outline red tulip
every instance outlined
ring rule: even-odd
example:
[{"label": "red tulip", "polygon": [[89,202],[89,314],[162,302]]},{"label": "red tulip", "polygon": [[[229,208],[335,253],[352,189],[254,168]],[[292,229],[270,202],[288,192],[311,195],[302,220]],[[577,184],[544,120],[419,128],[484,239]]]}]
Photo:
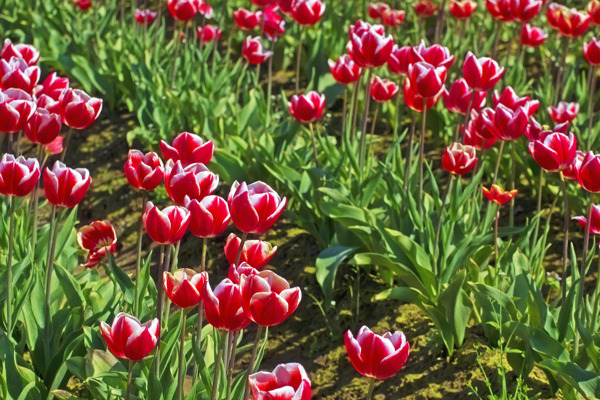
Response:
[{"label": "red tulip", "polygon": [[84,197],[92,181],[88,170],[84,168],[73,169],[66,167],[66,165],[59,161],[56,161],[51,170],[47,166],[43,175],[45,195],[49,202],[55,206],[71,208],[78,204]]},{"label": "red tulip", "polygon": [[[591,214],[591,223],[589,232],[594,235],[600,234],[600,205],[592,205]],[[586,216],[577,216],[572,218],[578,222],[585,231],[587,224],[587,220]]]},{"label": "red tulip", "polygon": [[262,37],[257,37],[253,38],[249,35],[244,42],[241,51],[243,56],[250,64],[255,65],[262,63],[274,55],[272,51],[267,51],[263,48]]},{"label": "red tulip", "polygon": [[463,145],[459,143],[454,143],[451,147],[447,147],[444,152],[442,158],[442,166],[446,171],[456,175],[464,175],[472,170],[477,161],[476,152],[475,148],[467,145]]},{"label": "red tulip", "polygon": [[573,180],[578,181],[578,176],[580,167],[585,156],[583,152],[578,150],[576,153],[576,156],[572,164],[566,168],[562,172],[564,177]]},{"label": "red tulip", "polygon": [[149,191],[153,190],[162,182],[164,175],[164,167],[162,161],[157,154],[153,152],[149,152],[145,154],[138,150],[130,150],[128,154],[128,159],[124,166],[125,175],[128,181],[134,188]]},{"label": "red tulip", "polygon": [[202,295],[205,313],[207,321],[215,328],[231,332],[236,332],[246,327],[251,322],[242,306],[242,298],[239,284],[235,284],[229,279],[223,279],[213,292],[208,281],[204,284]]},{"label": "red tulip", "polygon": [[588,4],[587,10],[592,22],[596,25],[600,25],[600,1],[598,0],[591,0]]},{"label": "red tulip", "polygon": [[382,2],[378,2],[374,3],[370,3],[368,6],[368,13],[369,17],[376,20],[380,20],[383,19],[383,15],[388,11],[390,10],[390,6],[386,3]]},{"label": "red tulip", "polygon": [[79,0],[76,4],[76,5],[80,10],[85,11],[92,7],[92,3],[91,0]]},{"label": "red tulip", "polygon": [[460,19],[464,19],[468,18],[473,14],[477,7],[477,2],[470,0],[452,0],[449,4],[449,11],[455,18]]},{"label": "red tulip", "polygon": [[189,229],[195,236],[203,238],[212,238],[221,235],[228,225],[231,219],[227,203],[222,197],[211,195],[205,197],[199,201],[195,199],[191,200],[186,196],[185,207],[191,212]]},{"label": "red tulip", "polygon": [[500,205],[503,205],[511,201],[516,194],[517,194],[517,190],[505,191],[497,185],[493,184],[490,190],[484,187],[482,189],[483,193],[487,199],[496,203]]},{"label": "red tulip", "polygon": [[277,5],[282,12],[290,16],[291,16],[292,11],[295,4],[297,0],[277,0]]},{"label": "red tulip", "polygon": [[263,32],[269,40],[273,41],[277,41],[277,38],[285,32],[285,22],[281,16],[277,12],[279,7],[275,6],[267,7],[264,10],[261,23],[261,28]]},{"label": "red tulip", "polygon": [[370,92],[372,97],[375,101],[383,103],[388,101],[395,96],[399,89],[399,86],[395,83],[386,79],[382,79],[376,76],[372,81],[370,87]]},{"label": "red tulip", "polygon": [[101,331],[111,352],[118,357],[138,361],[147,356],[156,346],[160,332],[159,322],[156,318],[143,324],[136,318],[127,314],[121,312],[115,318],[111,326],[102,321],[100,324]]},{"label": "red tulip", "polygon": [[5,39],[3,47],[0,54],[0,57],[8,62],[13,57],[21,58],[30,66],[36,65],[40,57],[40,53],[34,46],[27,44],[18,44],[14,45],[9,38]]},{"label": "red tulip", "polygon": [[530,120],[525,132],[526,137],[531,141],[539,140],[542,134],[543,130],[542,126],[532,117]]},{"label": "red tulip", "polygon": [[[273,247],[269,242],[257,240],[246,240],[241,254],[239,264],[246,263],[248,264],[257,270],[263,269],[271,259],[277,250],[277,246]],[[227,260],[230,265],[235,263],[235,261],[241,241],[233,232],[228,236],[224,250]]]},{"label": "red tulip", "polygon": [[357,30],[351,33],[351,39],[349,47],[349,53],[357,64],[364,68],[378,67],[386,63],[391,53],[394,44],[391,36],[385,36],[380,26],[372,26],[367,24],[368,28]]},{"label": "red tulip", "polygon": [[240,287],[242,298],[242,304],[245,311],[251,320],[262,326],[272,326],[280,324],[285,320],[295,311],[299,304],[301,299],[301,291],[299,287],[291,288],[286,280],[273,272],[265,270],[256,275],[245,276],[241,276]]},{"label": "red tulip", "polygon": [[206,25],[203,27],[197,27],[196,32],[198,37],[202,43],[206,44],[216,40],[218,41],[221,37],[222,31],[216,27],[211,25]]},{"label": "red tulip", "polygon": [[354,82],[359,79],[361,74],[362,70],[353,60],[351,56],[347,54],[344,54],[335,62],[329,58],[328,63],[330,71],[334,78],[338,83],[346,85]]},{"label": "red tulip", "polygon": [[187,21],[195,17],[198,12],[198,0],[168,0],[167,5],[170,12],[173,18],[180,21]]},{"label": "red tulip", "polygon": [[511,140],[515,140],[521,137],[525,133],[529,120],[528,106],[521,107],[517,107],[515,111],[502,104],[498,104],[495,110],[494,125],[489,124],[488,127],[491,131],[495,131],[494,133],[497,139],[506,141]]},{"label": "red tulip", "polygon": [[411,48],[410,63],[413,64],[421,61],[426,62],[436,67],[442,67],[449,69],[452,65],[455,59],[447,47],[436,44],[427,47],[423,39],[418,45]]},{"label": "red tulip", "polygon": [[511,10],[516,20],[523,22],[528,22],[537,15],[540,11],[544,2],[543,0],[511,0]]},{"label": "red tulip", "polygon": [[355,34],[362,37],[362,34],[371,30],[380,35],[385,35],[385,28],[381,25],[373,25],[367,22],[365,22],[359,19],[354,24],[349,27],[349,37],[352,38],[352,35]]},{"label": "red tulip", "polygon": [[242,274],[244,276],[257,275],[260,271],[245,262],[241,262],[237,268],[232,262],[228,271],[228,277],[234,284],[239,285]]},{"label": "red tulip", "polygon": [[262,11],[252,12],[243,8],[241,8],[234,12],[233,11],[233,15],[235,22],[239,29],[244,30],[251,30],[255,28],[260,22],[262,18]]},{"label": "red tulip", "polygon": [[36,111],[29,120],[24,129],[24,131],[27,137],[31,142],[41,144],[47,144],[53,141],[59,135],[62,125],[62,119],[60,115],[48,112],[46,109],[41,108],[37,108]]},{"label": "red tulip", "polygon": [[493,98],[493,103],[495,108],[500,104],[502,104],[514,111],[522,107],[527,108],[527,112],[528,116],[532,116],[536,112],[539,107],[539,100],[532,100],[527,96],[519,97],[512,87],[507,86],[503,91],[500,96],[497,91],[494,91]]},{"label": "red tulip", "polygon": [[68,126],[75,129],[84,129],[90,126],[98,117],[102,109],[102,100],[97,98],[91,97],[83,91],[78,89],[68,89],[63,92],[60,100],[62,112],[63,122]]},{"label": "red tulip", "polygon": [[252,0],[252,3],[259,7],[264,7],[271,6],[277,3],[277,0]]},{"label": "red tulip", "polygon": [[427,98],[436,97],[443,91],[447,73],[446,67],[436,67],[426,62],[418,62],[409,66],[408,78],[411,86],[420,97]]},{"label": "red tulip", "polygon": [[567,136],[565,133],[548,131],[541,134],[541,137],[535,141],[529,143],[529,150],[532,156],[539,165],[546,170],[551,171],[560,171],[572,165],[576,157],[577,145],[576,137],[571,133]]},{"label": "red tulip", "polygon": [[9,133],[16,133],[23,129],[34,113],[36,109],[36,105],[29,94],[19,89],[8,89],[0,93],[0,132]]},{"label": "red tulip", "polygon": [[204,286],[208,281],[208,276],[207,272],[196,273],[195,271],[184,268],[176,270],[172,275],[169,271],[164,271],[163,276],[163,283],[165,291],[171,301],[180,308],[187,308],[195,306],[202,300],[202,290]]},{"label": "red tulip", "polygon": [[489,12],[493,18],[502,22],[506,22],[514,20],[516,16],[513,12],[511,5],[511,0],[486,0],[486,6]]},{"label": "red tulip", "polygon": [[161,211],[149,201],[146,206],[146,210],[143,216],[143,220],[146,230],[153,241],[164,245],[177,243],[183,237],[190,223],[190,212],[185,208],[177,206],[170,206]]},{"label": "red tulip", "polygon": [[324,3],[319,0],[295,0],[291,13],[294,20],[300,25],[307,26],[311,26],[316,24],[320,19],[323,15],[326,7]]},{"label": "red tulip", "polygon": [[267,231],[276,221],[283,211],[287,203],[287,198],[281,199],[277,193],[265,183],[258,181],[248,185],[245,182],[239,183],[236,180],[232,186],[227,200],[233,222],[237,228],[246,233],[261,234]]},{"label": "red tulip", "polygon": [[407,75],[409,66],[411,63],[411,55],[413,50],[411,46],[398,47],[397,45],[393,45],[393,49],[387,62],[387,65],[390,72],[394,74]]},{"label": "red tulip", "polygon": [[212,141],[207,141],[205,144],[202,139],[197,135],[187,132],[183,132],[174,139],[171,147],[167,142],[161,140],[160,144],[161,152],[166,160],[180,161],[184,168],[193,163],[197,163],[208,164],[212,158],[214,151],[214,146]]},{"label": "red tulip", "polygon": [[490,138],[485,138],[479,134],[477,127],[477,123],[478,113],[474,111],[469,122],[466,127],[463,128],[463,141],[466,146],[471,146],[480,151],[489,149],[495,144],[496,140],[494,137]]},{"label": "red tulip", "polygon": [[248,383],[252,393],[253,400],[311,400],[311,382],[304,368],[298,363],[278,364],[272,372],[266,372],[262,371],[253,374],[248,377]]},{"label": "red tulip", "polygon": [[97,266],[107,254],[112,254],[116,251],[117,239],[115,228],[110,221],[106,220],[95,221],[88,225],[81,227],[77,234],[77,241],[81,248],[88,251],[86,263],[83,266],[87,268],[93,268]]},{"label": "red tulip", "polygon": [[417,16],[420,17],[427,18],[433,16],[437,11],[437,5],[435,5],[432,1],[428,0],[419,0],[417,4],[414,6],[414,10]]},{"label": "red tulip", "polygon": [[584,156],[578,169],[578,180],[581,186],[586,190],[593,193],[597,193],[600,192],[600,154],[595,154],[591,151]]},{"label": "red tulip", "polygon": [[206,2],[202,0],[198,0],[198,13],[203,16],[207,19],[211,19],[213,15],[213,8]]},{"label": "red tulip", "polygon": [[399,26],[404,22],[405,16],[405,11],[403,10],[389,10],[383,14],[383,21],[384,25],[391,27],[395,27]]},{"label": "red tulip", "polygon": [[569,103],[569,102],[560,101],[556,107],[552,106],[548,106],[548,111],[552,119],[557,123],[572,122],[576,118],[579,111],[579,104],[573,102]]},{"label": "red tulip", "polygon": [[380,379],[386,379],[396,374],[402,367],[405,363],[409,355],[410,347],[403,333],[399,331],[393,333],[387,332],[383,335],[378,335],[374,333],[367,327],[363,325],[360,329],[355,339],[349,329],[345,336],[345,346],[352,364],[359,373],[365,376]]},{"label": "red tulip", "polygon": [[45,145],[44,146],[44,150],[48,156],[50,156],[62,153],[63,149],[63,137],[59,136],[51,142]]},{"label": "red tulip", "polygon": [[57,77],[57,73],[53,72],[46,78],[42,84],[35,87],[34,92],[35,96],[39,99],[41,96],[45,95],[49,97],[53,100],[58,102],[60,99],[60,97],[65,90],[69,88],[69,82],[68,78]]},{"label": "red tulip", "polygon": [[311,91],[305,94],[295,95],[294,94],[288,104],[288,108],[292,116],[301,123],[311,123],[320,119],[323,113],[325,105],[325,95],[312,91]]},{"label": "red tulip", "polygon": [[460,78],[452,84],[449,91],[444,88],[443,98],[445,104],[449,111],[465,115],[468,111],[469,103],[471,103],[471,110],[479,110],[484,107],[486,99],[485,98],[485,92],[474,91],[469,88],[466,82],[463,78]]},{"label": "red tulip", "polygon": [[538,47],[548,38],[548,34],[544,32],[544,30],[538,27],[534,27],[527,23],[523,25],[521,30],[520,41],[522,45],[530,47]]},{"label": "red tulip", "polygon": [[403,88],[403,95],[406,105],[412,109],[418,112],[422,112],[425,106],[428,110],[429,109],[434,106],[442,95],[443,94],[443,90],[439,92],[436,97],[432,97],[425,99],[415,92],[411,86],[409,78],[405,78]]},{"label": "red tulip", "polygon": [[559,30],[564,35],[570,37],[577,37],[583,34],[589,27],[591,20],[590,16],[586,13],[578,11],[573,8],[570,9],[565,6],[555,3],[551,3],[547,9],[547,15],[548,23],[554,28]]},{"label": "red tulip", "polygon": [[33,158],[25,159],[22,155],[15,159],[14,155],[5,153],[0,161],[0,193],[4,195],[22,197],[28,195],[34,188],[39,180],[40,174],[39,163],[37,159]]},{"label": "red tulip", "polygon": [[156,18],[157,17],[157,13],[152,11],[148,9],[144,10],[136,9],[134,13],[134,17],[137,22],[141,25],[148,25],[152,23]]},{"label": "red tulip", "polygon": [[463,66],[463,75],[469,86],[473,89],[479,91],[487,91],[493,88],[495,85],[501,78],[504,73],[504,68],[499,66],[495,60],[487,57],[476,58],[471,52],[468,52]]},{"label": "red tulip", "polygon": [[600,65],[600,42],[594,37],[588,42],[584,42],[583,47],[584,54],[586,59],[591,65],[595,66]]},{"label": "red tulip", "polygon": [[165,166],[165,184],[167,192],[173,201],[179,205],[184,205],[186,202],[185,198],[187,197],[191,200],[200,200],[214,192],[218,186],[219,180],[219,176],[211,172],[204,164],[198,163],[191,164],[183,168],[180,161],[174,162],[170,159]]},{"label": "red tulip", "polygon": [[495,124],[495,110],[488,108],[484,108],[480,113],[472,112],[471,118],[474,123],[474,127],[478,135],[486,139],[491,139],[496,140],[498,136],[498,130]]},{"label": "red tulip", "polygon": [[23,58],[13,57],[8,60],[0,59],[0,87],[6,90],[10,88],[20,89],[32,95],[34,87],[38,84],[40,74],[40,68],[36,66],[30,66]]}]

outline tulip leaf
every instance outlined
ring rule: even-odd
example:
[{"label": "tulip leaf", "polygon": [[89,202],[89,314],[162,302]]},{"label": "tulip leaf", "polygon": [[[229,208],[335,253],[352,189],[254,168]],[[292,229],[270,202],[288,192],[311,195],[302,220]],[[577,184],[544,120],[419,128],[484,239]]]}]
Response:
[{"label": "tulip leaf", "polygon": [[335,278],[338,268],[343,261],[357,249],[357,247],[339,246],[333,246],[322,251],[318,256],[316,262],[316,277],[328,304],[330,304],[333,299],[333,293],[335,282]]},{"label": "tulip leaf", "polygon": [[125,302],[132,306],[135,296],[135,285],[129,276],[120,268],[116,264],[112,255],[108,255],[108,260],[111,271],[124,296]]}]

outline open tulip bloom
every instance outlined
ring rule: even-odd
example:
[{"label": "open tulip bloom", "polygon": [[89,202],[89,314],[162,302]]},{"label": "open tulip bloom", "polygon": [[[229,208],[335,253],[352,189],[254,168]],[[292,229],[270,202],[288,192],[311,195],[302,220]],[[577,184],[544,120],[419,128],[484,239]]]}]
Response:
[{"label": "open tulip bloom", "polygon": [[[260,270],[266,266],[277,250],[277,246],[273,246],[268,242],[257,240],[245,240],[240,256],[239,264],[247,263],[255,269]],[[242,240],[233,233],[228,236],[224,250],[227,260],[230,265],[236,263],[236,258]]]},{"label": "open tulip bloom", "polygon": [[244,181],[241,184],[236,181],[232,186],[227,200],[231,215],[232,220],[236,227],[245,233],[261,234],[267,231],[277,220],[283,211],[287,203],[287,198],[282,198],[268,185],[260,181],[247,185]]},{"label": "open tulip bloom", "polygon": [[81,248],[88,251],[87,260],[83,267],[90,268],[95,268],[108,254],[112,254],[116,251],[117,239],[115,229],[111,222],[107,220],[95,221],[90,224],[80,228],[77,234],[77,240]]},{"label": "open tulip bloom", "polygon": [[121,312],[115,317],[111,326],[102,321],[100,324],[101,331],[111,352],[116,356],[134,361],[139,361],[148,355],[157,345],[160,329],[157,318],[142,324],[137,318]]},{"label": "open tulip bloom", "polygon": [[179,307],[183,308],[187,308],[195,306],[202,300],[202,289],[204,285],[208,280],[208,276],[207,272],[197,273],[189,269],[183,268],[171,273],[165,270],[163,280],[165,292],[173,303]]},{"label": "open tulip bloom", "polygon": [[200,200],[214,192],[218,186],[219,180],[219,176],[211,172],[204,164],[198,163],[191,164],[184,168],[180,161],[173,162],[173,160],[169,160],[165,167],[165,184],[167,192],[173,201],[179,205],[184,205],[186,202],[186,198],[194,200]]},{"label": "open tulip bloom", "polygon": [[170,145],[162,139],[160,143],[161,152],[166,160],[180,161],[182,166],[184,168],[193,163],[201,163],[205,165],[211,161],[214,153],[214,145],[212,141],[204,142],[198,135],[188,132],[184,132],[175,137],[171,145]]},{"label": "open tulip bloom", "polygon": [[271,372],[266,372],[262,371],[249,376],[248,380],[252,395],[253,400],[311,400],[311,382],[304,368],[299,363],[288,363],[286,364],[280,364]]}]

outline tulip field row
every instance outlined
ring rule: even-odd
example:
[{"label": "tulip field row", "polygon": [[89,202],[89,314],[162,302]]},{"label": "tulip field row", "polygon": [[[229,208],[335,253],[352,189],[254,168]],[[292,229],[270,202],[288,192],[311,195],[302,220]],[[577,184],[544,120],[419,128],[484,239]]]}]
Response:
[{"label": "tulip field row", "polygon": [[[255,400],[477,398],[481,399],[600,398],[600,260],[596,238],[600,229],[600,130],[597,126],[600,0],[387,0],[34,0],[0,0],[0,244],[0,399],[154,399]],[[440,370],[451,371],[442,385],[435,379]]]}]

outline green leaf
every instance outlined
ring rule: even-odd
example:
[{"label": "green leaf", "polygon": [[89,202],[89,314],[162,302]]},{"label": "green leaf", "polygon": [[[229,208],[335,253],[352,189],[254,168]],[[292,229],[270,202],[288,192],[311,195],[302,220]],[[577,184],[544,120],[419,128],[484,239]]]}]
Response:
[{"label": "green leaf", "polygon": [[345,258],[352,254],[357,249],[356,247],[340,246],[335,246],[323,250],[318,256],[316,262],[316,276],[317,280],[320,285],[328,304],[333,300],[333,291],[335,283],[335,278],[338,267],[343,262]]}]

